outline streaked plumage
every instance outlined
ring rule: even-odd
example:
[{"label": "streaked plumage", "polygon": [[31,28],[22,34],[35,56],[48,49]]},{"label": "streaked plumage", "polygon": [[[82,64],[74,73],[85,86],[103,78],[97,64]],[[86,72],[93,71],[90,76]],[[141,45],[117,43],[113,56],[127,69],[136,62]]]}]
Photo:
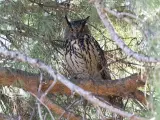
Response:
[{"label": "streaked plumage", "polygon": [[99,79],[110,79],[110,75],[106,73],[106,60],[104,56],[104,54],[98,43],[91,35],[87,25],[86,24],[87,19],[88,21],[88,17],[85,19],[69,22],[68,20],[68,26],[70,26],[66,28],[65,38],[66,40],[66,45],[65,43],[66,51],[65,56],[66,62],[72,73],[78,78],[82,79],[86,79],[86,80],[90,78]]},{"label": "streaked plumage", "polygon": [[[65,55],[66,63],[68,67],[70,73],[72,73],[72,78],[73,76],[75,77],[82,80],[90,80],[90,78],[93,80],[111,80],[111,79],[108,68],[107,67],[107,61],[106,61],[104,53],[97,41],[93,38],[90,32],[86,23],[89,17],[88,17],[85,19],[78,20],[69,22],[66,16],[66,20],[68,25],[65,32],[65,50],[66,48]],[[123,106],[122,98],[117,96],[107,96],[108,101],[113,105],[122,108]],[[122,119],[121,118],[119,115],[115,118],[118,120]]]}]

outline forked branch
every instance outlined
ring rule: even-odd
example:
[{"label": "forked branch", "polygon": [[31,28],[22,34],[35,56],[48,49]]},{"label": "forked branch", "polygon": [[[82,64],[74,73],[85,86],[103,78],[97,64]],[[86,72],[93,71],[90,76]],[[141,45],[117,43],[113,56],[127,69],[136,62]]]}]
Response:
[{"label": "forked branch", "polygon": [[146,56],[135,52],[128,47],[117,33],[114,28],[108,16],[107,17],[107,12],[104,12],[107,10],[103,7],[103,3],[102,1],[104,0],[92,0],[92,3],[93,1],[95,7],[97,10],[98,14],[104,25],[110,34],[112,39],[124,52],[125,53],[130,57],[132,57],[139,61],[146,62],[150,62],[155,63],[160,62],[160,59],[151,57],[150,56]]}]

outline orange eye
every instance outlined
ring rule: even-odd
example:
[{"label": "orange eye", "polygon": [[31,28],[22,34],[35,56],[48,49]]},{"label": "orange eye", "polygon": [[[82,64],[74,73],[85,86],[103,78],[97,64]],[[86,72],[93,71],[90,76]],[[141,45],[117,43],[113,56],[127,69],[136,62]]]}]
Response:
[{"label": "orange eye", "polygon": [[73,32],[73,30],[74,29],[70,28],[70,32]]}]

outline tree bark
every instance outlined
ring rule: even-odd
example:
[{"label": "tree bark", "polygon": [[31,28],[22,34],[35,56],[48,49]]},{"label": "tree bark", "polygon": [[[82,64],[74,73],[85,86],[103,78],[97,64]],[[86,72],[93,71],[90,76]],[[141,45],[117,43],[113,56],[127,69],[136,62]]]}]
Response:
[{"label": "tree bark", "polygon": [[[143,75],[138,74],[134,74],[128,77],[116,80],[97,81],[89,80],[82,81],[77,85],[79,86],[85,90],[92,92],[94,94],[102,96],[113,95],[121,96],[125,98],[136,92],[134,95],[139,96],[139,101],[143,101],[143,105],[147,101],[143,100],[145,99],[144,95],[138,92],[137,91],[136,93],[138,87],[143,87],[145,83],[145,76]],[[35,93],[37,92],[37,88],[39,83],[39,75],[37,74],[28,73],[24,71],[20,70],[17,70],[9,68],[0,68],[0,85],[8,86],[12,85],[23,88],[24,90],[29,91]],[[54,86],[50,92],[51,93],[60,93],[64,94],[71,95],[72,93],[66,86],[57,81],[56,85]],[[47,83],[42,85],[42,91],[44,91],[50,86],[53,81],[53,79],[50,79]]]}]

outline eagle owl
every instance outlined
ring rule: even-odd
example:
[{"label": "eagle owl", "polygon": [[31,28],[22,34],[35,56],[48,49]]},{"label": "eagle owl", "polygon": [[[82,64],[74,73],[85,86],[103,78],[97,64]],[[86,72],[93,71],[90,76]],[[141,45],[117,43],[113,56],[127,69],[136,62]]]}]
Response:
[{"label": "eagle owl", "polygon": [[66,50],[65,53],[65,57],[67,65],[68,66],[71,73],[79,79],[84,79],[86,80],[91,78],[98,79],[111,79],[107,68],[106,67],[106,60],[103,51],[98,43],[91,34],[88,28],[87,23],[89,16],[87,18],[79,20],[72,21],[70,22],[67,17],[65,17],[68,25],[65,32],[65,39],[66,41],[65,46]]},{"label": "eagle owl", "polygon": [[[78,79],[85,80],[89,80],[90,78],[93,80],[111,80],[111,79],[108,68],[107,67],[107,62],[103,51],[98,43],[91,34],[87,25],[87,22],[89,18],[89,15],[87,18],[79,20],[69,21],[66,15],[65,17],[67,24],[67,26],[64,37],[65,39],[65,57],[66,63],[68,67],[70,73],[72,73],[72,78],[73,76],[76,77]],[[109,101],[114,106],[122,108],[123,106],[123,104],[122,97],[116,96],[107,96],[107,101]],[[117,115],[114,119],[118,120],[123,119],[123,118]]]}]

